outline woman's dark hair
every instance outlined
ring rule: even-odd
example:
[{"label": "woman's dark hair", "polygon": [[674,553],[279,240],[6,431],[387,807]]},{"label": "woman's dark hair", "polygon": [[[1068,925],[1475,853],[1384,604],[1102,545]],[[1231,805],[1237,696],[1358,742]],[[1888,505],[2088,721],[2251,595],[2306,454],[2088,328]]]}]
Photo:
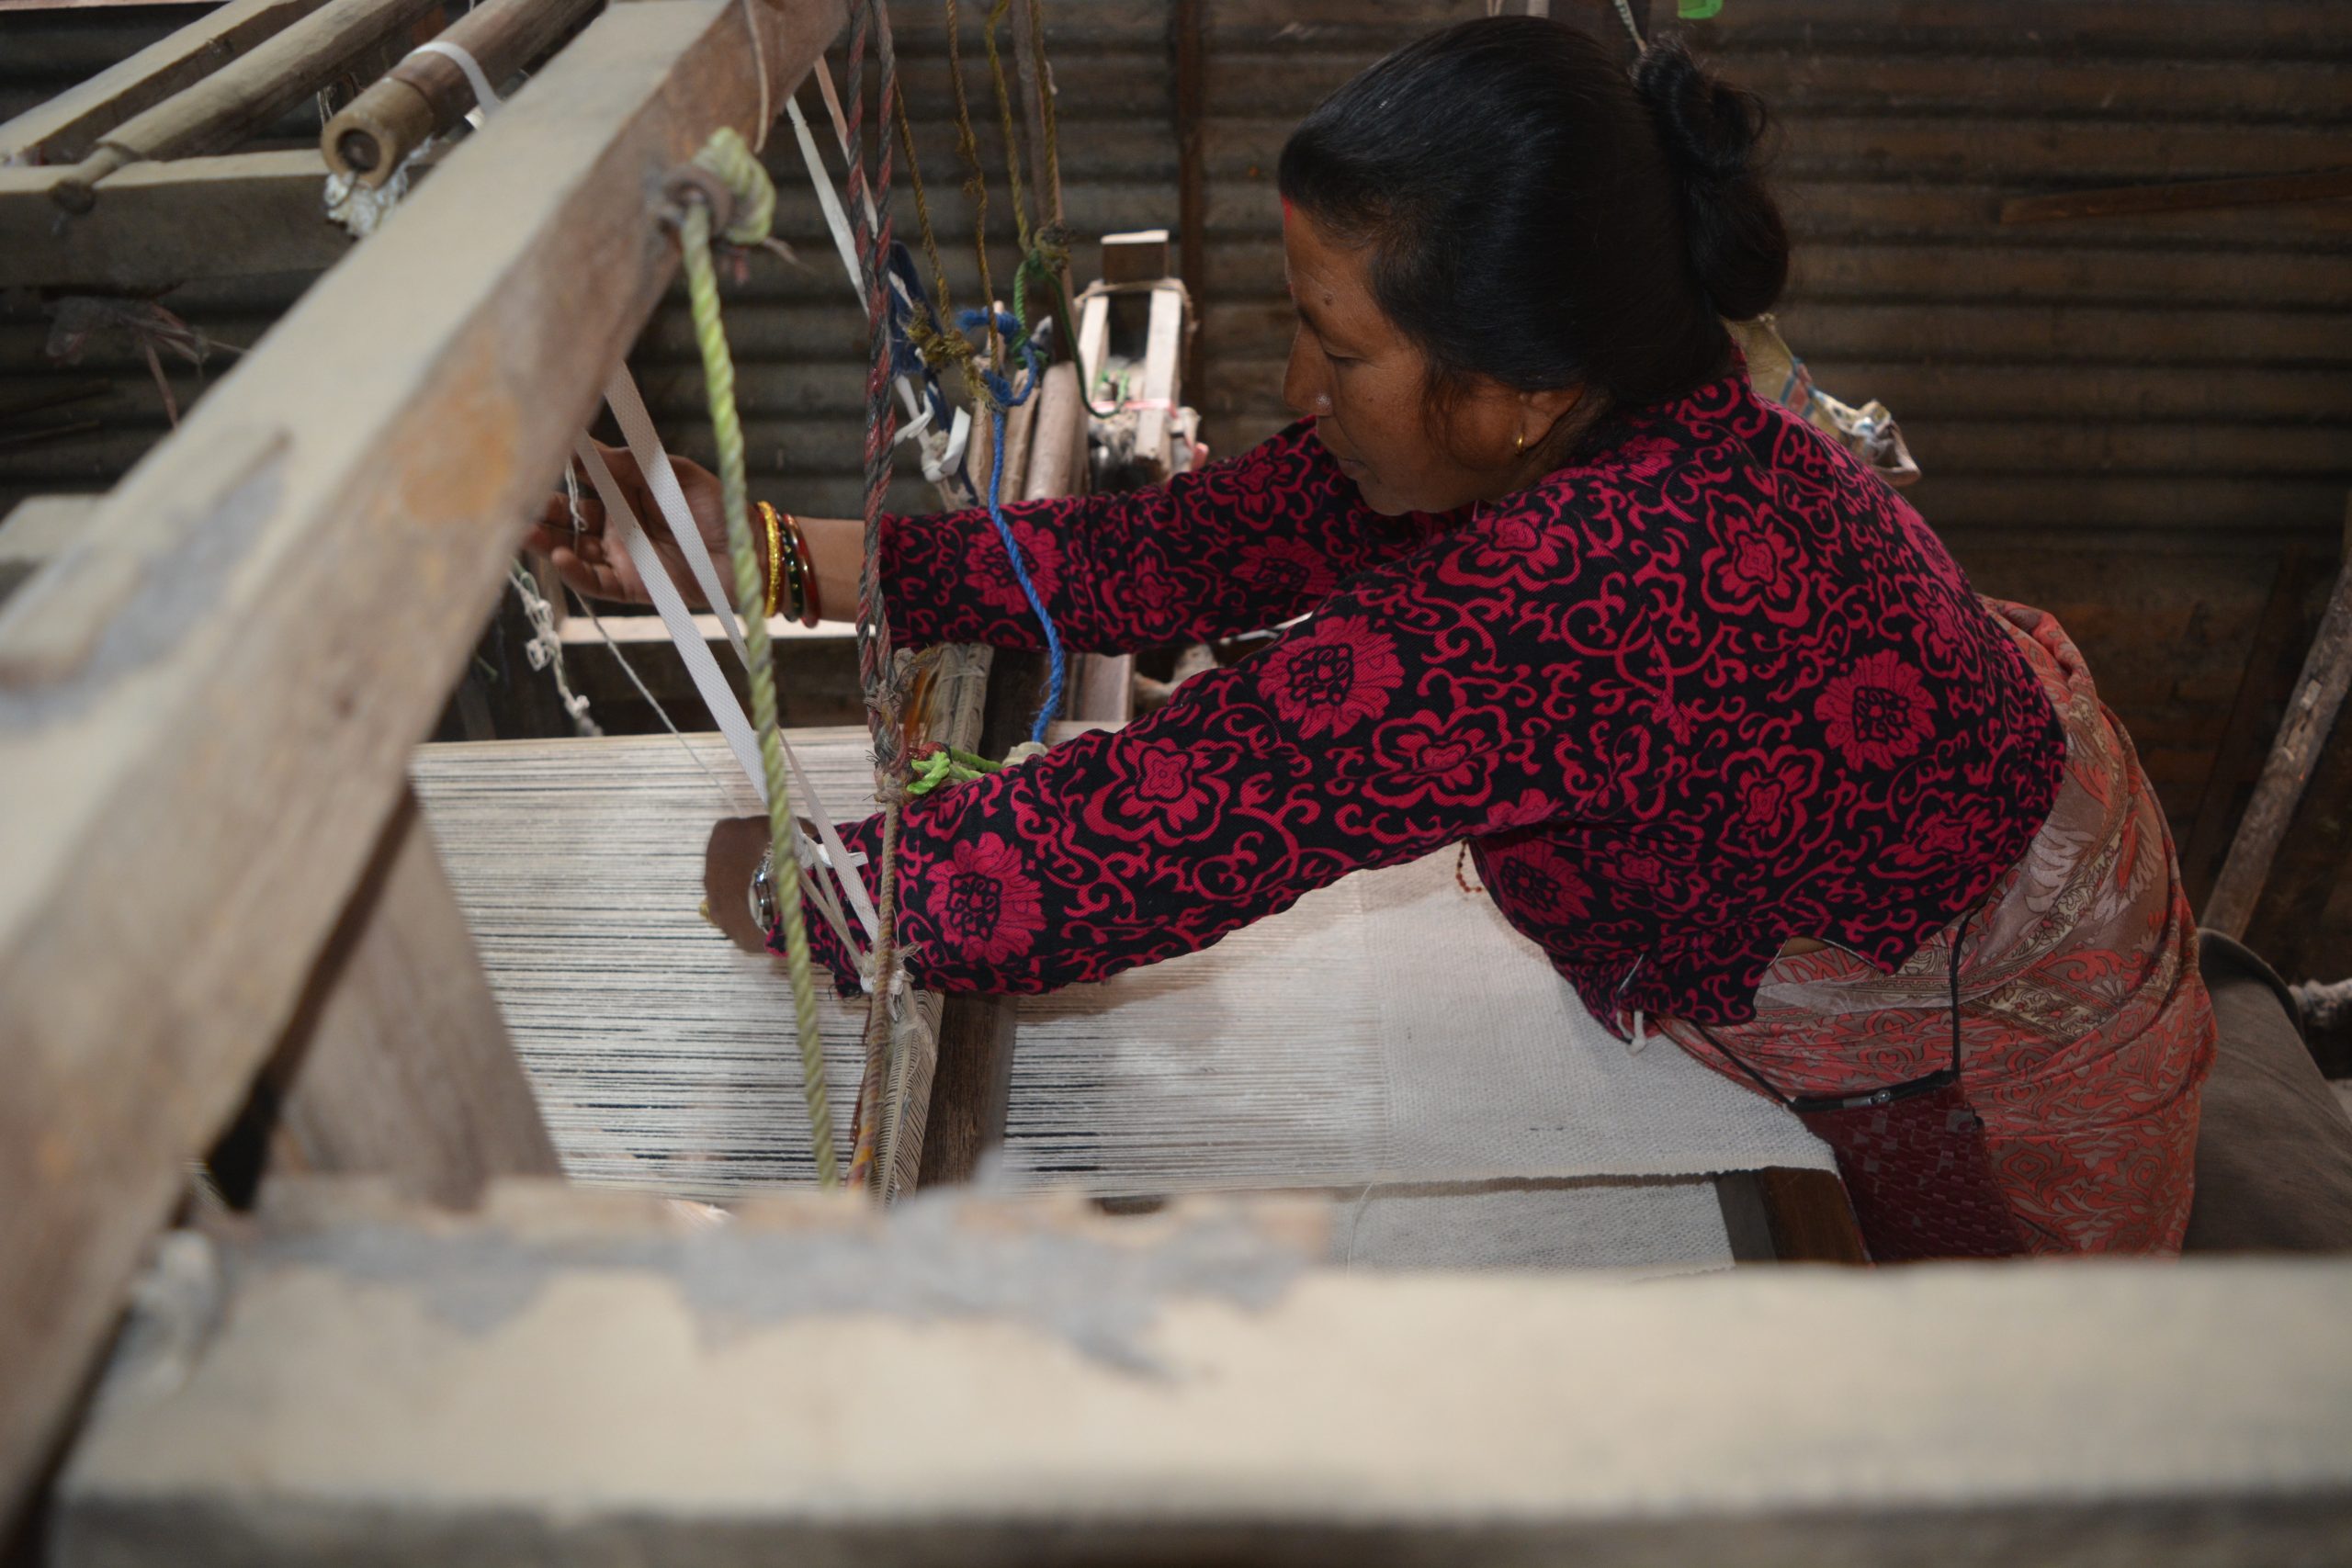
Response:
[{"label": "woman's dark hair", "polygon": [[1524,391],[1586,383],[1623,406],[1679,395],[1718,373],[1729,351],[1720,318],[1749,319],[1771,308],[1786,280],[1789,245],[1780,214],[1764,185],[1757,148],[1767,120],[1759,100],[1707,76],[1678,41],[1652,43],[1629,76],[1597,39],[1554,19],[1524,17],[1469,20],[1395,51],[1328,98],[1294,131],[1280,159],[1279,186],[1285,199],[1342,242],[1374,246],[1371,277],[1381,309],[1429,355],[1437,397],[1479,374]]}]

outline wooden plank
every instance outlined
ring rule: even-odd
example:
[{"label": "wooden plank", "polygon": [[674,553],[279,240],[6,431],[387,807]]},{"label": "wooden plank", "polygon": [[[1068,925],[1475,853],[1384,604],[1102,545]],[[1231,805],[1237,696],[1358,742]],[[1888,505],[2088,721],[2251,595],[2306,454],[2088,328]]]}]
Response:
[{"label": "wooden plank", "polygon": [[324,215],[322,195],[327,169],[314,151],[305,149],[198,158],[130,166],[106,183],[107,200],[86,214],[68,217],[50,197],[50,186],[63,175],[55,169],[0,169],[0,287],[60,286],[96,291],[164,289],[190,279],[325,269],[351,249],[352,241]]},{"label": "wooden plank", "polygon": [[[1082,306],[1079,327],[1080,360],[1088,374],[1099,378],[1110,341],[1109,310],[1110,300],[1107,296],[1096,295],[1087,299]],[[1090,399],[1097,393],[1099,386],[1091,385],[1084,389]]]},{"label": "wooden plank", "polygon": [[[448,1216],[357,1201],[263,1222],[258,1241],[229,1257],[227,1298],[147,1341],[186,1347],[178,1365],[127,1359],[59,1485],[52,1551],[60,1568],[577,1561],[1070,1568],[1078,1563],[1463,1564],[2149,1564],[2335,1561],[2352,1525],[2351,1264],[2342,1260],[1962,1265],[1891,1271],[1759,1269],[1637,1284],[1567,1274],[1347,1274],[1306,1261],[1306,1222],[1188,1206],[1094,1222],[966,1201],[882,1217],[804,1202],[700,1230],[655,1202],[577,1190],[494,1195],[482,1216]],[[1008,1398],[1056,1418],[1006,1421]]]},{"label": "wooden plank", "polygon": [[305,976],[401,792],[407,746],[430,725],[501,585],[504,566],[613,365],[675,268],[675,251],[650,211],[663,172],[686,161],[717,123],[748,124],[757,100],[752,51],[763,49],[775,91],[788,88],[842,20],[840,4],[808,0],[783,12],[721,0],[649,0],[610,10],[543,72],[379,236],[336,268],[109,499],[91,535],[0,620],[0,1513],[18,1502],[189,1159],[221,1127],[293,1010]]},{"label": "wooden plank", "polygon": [[1137,414],[1136,453],[1138,459],[1154,467],[1163,478],[1173,470],[1170,434],[1180,389],[1179,380],[1184,333],[1184,296],[1170,288],[1153,291],[1144,362],[1143,400]]},{"label": "wooden plank", "polygon": [[2352,197],[2352,167],[2310,173],[2068,192],[2013,198],[2004,203],[2000,219],[2005,225],[2149,213],[2163,213],[2280,205]]},{"label": "wooden plank", "polygon": [[231,0],[86,82],[0,125],[0,162],[71,163],[86,154],[100,136],[169,96],[191,85],[324,4],[326,0]]},{"label": "wooden plank", "polygon": [[428,830],[412,793],[397,807],[257,1091],[277,1108],[278,1139],[272,1176],[293,1170],[381,1175],[408,1195],[449,1206],[469,1205],[493,1177],[562,1175],[560,1166]]}]

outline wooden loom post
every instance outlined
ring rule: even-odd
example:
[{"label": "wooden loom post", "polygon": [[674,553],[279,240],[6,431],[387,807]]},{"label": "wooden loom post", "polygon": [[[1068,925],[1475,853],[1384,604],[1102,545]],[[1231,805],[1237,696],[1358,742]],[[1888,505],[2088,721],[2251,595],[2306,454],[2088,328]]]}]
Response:
[{"label": "wooden loom post", "polygon": [[[925,1084],[927,1100],[919,1118],[908,1113],[904,1119],[923,1128],[913,1170],[900,1169],[900,1189],[969,1181],[987,1153],[1001,1143],[1006,1124],[1018,1006],[1010,997],[958,996],[946,998],[939,1015],[933,1074]],[[1007,481],[1020,480],[1012,494],[1028,501],[1073,493],[1084,468],[1084,413],[1075,367],[1064,361],[1049,367],[1038,391],[1008,423]],[[970,739],[958,745],[981,745],[977,706]]]},{"label": "wooden loom post", "polygon": [[2296,683],[2284,719],[2199,923],[2234,937],[2243,937],[2253,918],[2277,853],[2352,683],[2352,504],[2347,504],[2347,549],[2321,624]]},{"label": "wooden loom post", "polygon": [[[752,121],[763,53],[777,104],[844,18],[840,0],[769,4],[641,0],[600,17],[376,238],[334,268],[106,501],[81,543],[13,595],[0,620],[0,1528],[24,1497],[113,1321],[145,1243],[296,1011],[309,972],[405,789],[404,761],[454,681],[525,528],[607,375],[675,272],[676,250],[655,220],[662,174],[688,161],[717,124]],[[368,366],[322,400],[322,367]]]},{"label": "wooden loom post", "polygon": [[452,1206],[469,1204],[494,1177],[563,1175],[560,1161],[413,793],[404,794],[256,1093],[277,1111],[270,1169],[377,1174],[416,1197]]}]

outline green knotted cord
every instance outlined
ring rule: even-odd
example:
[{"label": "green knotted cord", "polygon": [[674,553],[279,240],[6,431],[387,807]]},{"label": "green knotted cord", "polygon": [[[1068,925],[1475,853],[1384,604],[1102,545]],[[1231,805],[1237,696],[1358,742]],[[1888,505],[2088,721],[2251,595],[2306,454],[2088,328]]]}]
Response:
[{"label": "green knotted cord", "polygon": [[[795,823],[780,737],[771,642],[764,615],[765,583],[751,527],[744,439],[735,393],[735,374],[720,316],[709,208],[701,200],[688,200],[681,222],[682,248],[695,333],[703,362],[718,461],[738,612],[745,634],[752,715],[764,768],[771,840],[771,877],[785,937],[786,959],[794,1000],[805,1096],[819,1182],[825,1189],[838,1188],[840,1180],[819,1025],[818,1001],[794,840]],[[722,127],[694,161],[721,180],[734,197],[735,209],[725,237],[736,245],[756,245],[767,238],[775,201],[773,184],[738,132]]]}]

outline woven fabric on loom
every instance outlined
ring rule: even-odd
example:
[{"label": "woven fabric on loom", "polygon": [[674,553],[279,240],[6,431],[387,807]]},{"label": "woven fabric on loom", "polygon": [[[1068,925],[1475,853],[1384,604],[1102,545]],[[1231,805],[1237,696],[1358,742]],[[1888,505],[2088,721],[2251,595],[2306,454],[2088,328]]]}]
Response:
[{"label": "woven fabric on loom", "polygon": [[[1705,1070],[1662,1039],[1636,1057],[1598,1028],[1536,952],[1455,885],[1450,855],[1346,881],[1198,954],[1023,1004],[1002,1180],[1021,1185],[1066,1180],[1104,1193],[1691,1174],[1775,1166],[1829,1168],[1827,1152],[1782,1110]],[[736,951],[698,916],[703,842],[713,818],[756,811],[716,736],[428,747],[418,752],[414,779],[492,982],[568,1168],[574,1177],[709,1197],[811,1175],[781,966]],[[847,729],[806,732],[802,757],[833,810],[855,810],[871,786],[865,735]],[[836,1083],[854,1081],[861,1010],[829,1003],[824,1038]]]}]

